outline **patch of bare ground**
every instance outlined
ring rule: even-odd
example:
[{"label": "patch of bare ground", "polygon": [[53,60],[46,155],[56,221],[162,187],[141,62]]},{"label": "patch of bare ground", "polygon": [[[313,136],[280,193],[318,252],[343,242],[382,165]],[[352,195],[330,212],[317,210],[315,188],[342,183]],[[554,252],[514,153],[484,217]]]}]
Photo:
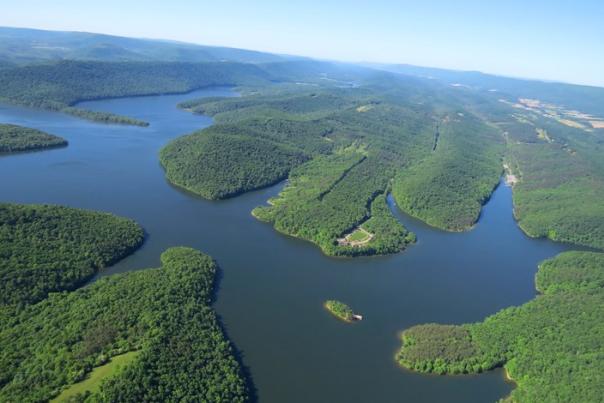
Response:
[{"label": "patch of bare ground", "polygon": [[568,119],[558,119],[557,121],[560,123],[570,127],[581,129],[584,129],[585,127],[584,125],[578,122]]},{"label": "patch of bare ground", "polygon": [[359,247],[367,244],[373,239],[375,235],[371,233],[359,226],[349,233],[342,238],[338,238],[337,241],[339,246],[346,246]]},{"label": "patch of bare ground", "polygon": [[592,120],[588,122],[591,124],[592,128],[599,129],[604,129],[604,121],[596,121]]}]

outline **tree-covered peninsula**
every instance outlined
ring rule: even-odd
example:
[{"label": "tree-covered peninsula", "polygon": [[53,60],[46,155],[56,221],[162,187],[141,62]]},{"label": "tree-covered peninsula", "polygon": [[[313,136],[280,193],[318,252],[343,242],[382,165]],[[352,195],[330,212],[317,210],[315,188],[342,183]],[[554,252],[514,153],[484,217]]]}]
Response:
[{"label": "tree-covered peninsula", "polygon": [[517,402],[571,401],[592,402],[601,401],[604,378],[604,327],[601,319],[604,308],[604,254],[592,252],[567,252],[542,263],[536,276],[536,288],[541,294],[531,301],[521,306],[504,309],[480,323],[457,326],[433,324],[415,326],[402,332],[402,347],[396,358],[404,367],[421,372],[445,374],[466,373],[477,373],[503,365],[510,377],[518,386],[506,400]]},{"label": "tree-covered peninsula", "polygon": [[251,64],[229,63],[189,63],[167,62],[100,62],[67,60],[14,67],[0,70],[0,101],[10,103],[65,112],[83,118],[106,123],[128,124],[142,126],[148,126],[147,122],[110,113],[86,110],[76,107],[77,102],[106,98],[188,92],[199,88],[216,85],[233,85],[264,82],[268,73]]},{"label": "tree-covered peninsula", "polygon": [[[182,401],[241,402],[249,400],[249,391],[231,344],[226,338],[211,307],[217,266],[210,257],[190,248],[178,247],[169,249],[161,255],[161,267],[105,277],[86,287],[70,292],[52,294],[45,300],[14,312],[0,311],[0,401],[46,401],[74,388],[79,392],[71,395],[71,401],[100,402]],[[121,368],[88,383],[88,375],[96,368],[122,359]]]},{"label": "tree-covered peninsula", "polygon": [[[353,88],[312,82],[313,87],[282,84],[244,90],[243,97],[227,99],[211,98],[192,100],[180,105],[187,110],[213,116],[217,125],[167,147],[163,160],[168,178],[206,197],[227,197],[288,178],[289,182],[281,196],[253,213],[258,217],[272,223],[277,230],[315,242],[328,254],[366,254],[395,252],[405,247],[400,235],[386,247],[371,248],[381,241],[378,232],[370,243],[352,248],[337,241],[366,226],[373,198],[391,191],[399,207],[406,212],[438,228],[453,231],[470,229],[479,217],[480,210],[497,184],[505,163],[516,180],[514,188],[514,213],[522,229],[529,235],[604,249],[604,192],[602,129],[589,123],[603,118],[536,100],[516,99],[510,94],[447,86],[424,80],[376,73],[350,73],[357,85]],[[356,150],[357,160],[342,168],[338,156]],[[243,151],[249,139],[259,146],[249,153]],[[214,161],[221,155],[228,156],[228,164]],[[218,184],[208,178],[223,178]],[[216,136],[226,145],[220,148]],[[189,146],[197,152],[184,152]]]},{"label": "tree-covered peninsula", "polygon": [[[278,231],[314,242],[328,255],[351,256],[396,253],[415,239],[392,215],[386,203],[386,196],[391,191],[402,208],[439,227],[452,230],[467,229],[478,219],[481,206],[499,181],[504,144],[501,134],[468,111],[461,113],[448,89],[439,103],[418,103],[414,101],[435,96],[434,90],[420,82],[377,73],[372,77],[363,78],[362,85],[352,88],[329,85],[312,87],[281,85],[246,91],[244,97],[227,99],[209,98],[189,101],[179,105],[192,112],[210,114],[217,123],[212,127],[174,141],[162,149],[161,158],[169,180],[207,198],[221,198],[289,179],[281,195],[252,212],[257,218],[272,223]],[[434,146],[437,129],[439,133],[439,147]],[[362,232],[363,240],[352,239]]]},{"label": "tree-covered peninsula", "polygon": [[259,139],[252,139],[246,136],[232,135],[221,131],[222,127],[213,127],[201,133],[196,133],[177,139],[161,150],[160,161],[165,169],[168,180],[177,185],[208,199],[221,199],[275,183],[285,177],[292,168],[308,158],[297,150],[281,146],[272,142]]},{"label": "tree-covered peninsula", "polygon": [[114,263],[131,253],[142,244],[144,237],[143,229],[132,220],[110,214],[83,210],[60,206],[36,205],[0,204],[0,305],[19,305],[33,303],[44,299],[48,293],[74,289],[80,286],[94,275],[98,269]]},{"label": "tree-covered peninsula", "polygon": [[468,230],[478,219],[482,206],[488,199],[496,186],[502,170],[500,162],[504,151],[504,143],[501,132],[475,117],[461,112],[456,115],[447,115],[436,129],[438,137],[435,141],[433,152],[422,161],[406,170],[401,170],[393,181],[393,195],[401,209],[435,227],[453,231]]},{"label": "tree-covered peninsula", "polygon": [[67,146],[68,142],[64,139],[55,135],[49,134],[39,130],[11,124],[0,124],[0,153],[8,153],[41,150],[52,148]]}]

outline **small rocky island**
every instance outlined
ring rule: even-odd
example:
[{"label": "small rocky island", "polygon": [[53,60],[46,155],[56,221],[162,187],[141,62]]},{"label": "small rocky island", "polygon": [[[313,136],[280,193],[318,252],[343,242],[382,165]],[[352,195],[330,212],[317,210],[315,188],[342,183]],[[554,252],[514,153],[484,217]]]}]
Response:
[{"label": "small rocky island", "polygon": [[363,319],[362,315],[356,314],[354,312],[349,306],[339,301],[335,300],[329,300],[324,303],[324,307],[332,314],[336,317],[346,322],[350,323],[355,321],[359,321]]}]

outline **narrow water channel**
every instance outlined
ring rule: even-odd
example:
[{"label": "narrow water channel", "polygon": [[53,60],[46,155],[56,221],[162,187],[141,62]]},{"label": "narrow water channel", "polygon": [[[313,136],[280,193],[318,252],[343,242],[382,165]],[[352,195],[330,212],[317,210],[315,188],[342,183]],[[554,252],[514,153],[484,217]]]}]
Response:
[{"label": "narrow water channel", "polygon": [[[506,306],[521,304],[535,296],[533,279],[537,263],[566,249],[564,245],[528,238],[519,230],[512,216],[511,189],[500,185],[485,208],[478,224],[471,232],[449,234],[429,227],[397,210],[390,198],[395,215],[418,236],[418,243],[402,253],[385,257],[342,259],[327,258],[312,244],[279,234],[250,215],[252,209],[280,191],[282,184],[217,203],[204,200],[168,185],[158,161],[158,150],[172,138],[211,125],[211,119],[177,110],[176,103],[200,96],[234,96],[227,88],[212,88],[185,95],[154,96],[85,102],[81,107],[131,116],[151,122],[149,128],[96,124],[58,113],[0,105],[0,121],[37,128],[67,138],[68,148],[0,157],[0,200],[6,202],[58,204],[110,212],[136,219],[149,234],[142,249],[99,275],[159,266],[159,254],[168,247],[179,245],[193,246],[215,257],[222,272],[215,307],[231,340],[236,344],[261,402],[492,402],[508,394],[513,385],[506,383],[500,370],[474,376],[425,376],[399,369],[393,358],[399,343],[397,333],[404,328],[424,322],[461,323],[480,320]],[[362,322],[350,325],[334,319],[321,306],[325,299],[342,299],[365,317]]]}]

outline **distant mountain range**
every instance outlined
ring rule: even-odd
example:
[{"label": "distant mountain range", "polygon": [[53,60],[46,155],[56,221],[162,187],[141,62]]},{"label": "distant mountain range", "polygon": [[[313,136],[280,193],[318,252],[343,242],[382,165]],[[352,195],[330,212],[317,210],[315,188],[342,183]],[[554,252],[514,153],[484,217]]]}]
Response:
[{"label": "distant mountain range", "polygon": [[461,71],[427,67],[422,67],[405,64],[383,64],[365,63],[364,66],[402,74],[436,80],[459,87],[496,92],[507,94],[520,98],[537,98],[543,101],[576,109],[586,113],[604,116],[604,88],[598,87],[527,79],[513,78],[488,74],[476,71]]},{"label": "distant mountain range", "polygon": [[164,40],[132,38],[83,32],[52,31],[24,28],[0,27],[0,70],[35,63],[44,63],[68,60],[114,62],[191,62],[195,63],[218,62],[227,62],[261,64],[272,64],[271,71],[278,79],[280,69],[289,78],[294,71],[299,77],[315,76],[334,69],[341,73],[346,70],[354,70],[357,74],[363,70],[379,70],[437,81],[464,89],[496,92],[516,98],[531,98],[604,118],[604,88],[497,76],[475,71],[460,71],[400,64],[361,63],[356,65],[349,63],[332,63],[297,56],[276,54],[234,48],[207,46]]},{"label": "distant mountain range", "polygon": [[192,62],[207,62],[226,61],[248,63],[263,63],[290,60],[303,58],[225,47],[204,46],[173,41],[131,38],[93,33],[81,32],[53,31],[21,28],[0,27],[0,64],[19,64],[51,60],[124,61],[169,61]]}]

